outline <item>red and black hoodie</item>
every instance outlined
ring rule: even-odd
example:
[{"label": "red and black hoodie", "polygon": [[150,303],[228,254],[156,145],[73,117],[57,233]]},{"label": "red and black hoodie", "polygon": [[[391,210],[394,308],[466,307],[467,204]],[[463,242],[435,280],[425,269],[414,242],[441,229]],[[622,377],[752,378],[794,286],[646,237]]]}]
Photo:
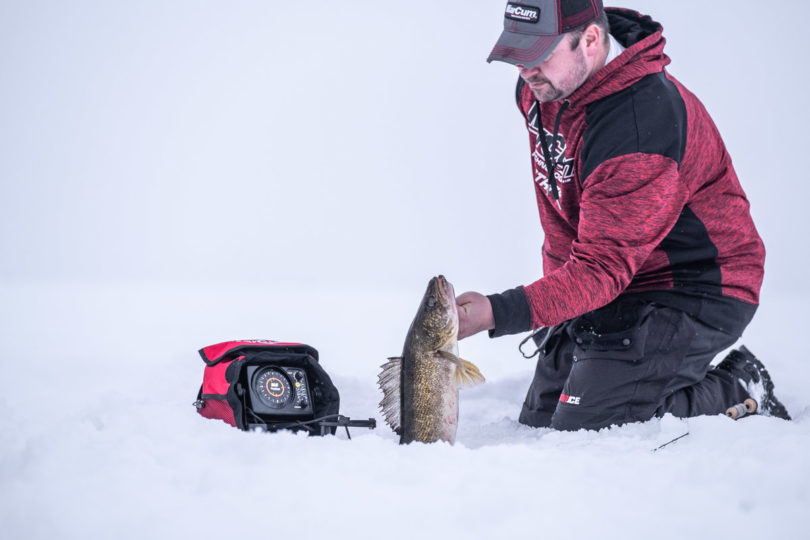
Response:
[{"label": "red and black hoodie", "polygon": [[608,8],[611,33],[627,50],[600,70],[564,101],[538,104],[528,86],[518,82],[517,101],[528,128],[537,201],[545,238],[542,251],[544,277],[531,284],[490,296],[497,328],[489,333],[493,337],[561,323],[604,306],[621,295],[636,295],[660,304],[684,310],[709,325],[739,336],[757,308],[766,252],[749,213],[749,204],[717,128],[699,100],[664,69],[670,61],[663,51],[665,42],[660,24],[634,11]]}]

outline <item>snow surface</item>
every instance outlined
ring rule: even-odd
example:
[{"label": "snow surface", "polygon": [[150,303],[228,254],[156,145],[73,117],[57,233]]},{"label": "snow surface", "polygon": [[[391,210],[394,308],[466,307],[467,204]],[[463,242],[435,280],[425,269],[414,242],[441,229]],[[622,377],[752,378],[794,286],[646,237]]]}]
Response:
[{"label": "snow surface", "polygon": [[[428,278],[443,272],[460,291],[497,292],[539,277],[541,235],[534,206],[525,133],[513,103],[514,68],[483,62],[500,30],[503,1],[398,3],[313,1],[305,3],[178,1],[131,3],[0,0],[0,362],[0,539],[252,537],[408,538],[427,537],[504,538],[511,534],[582,538],[810,538],[810,403],[806,305],[810,298],[806,169],[807,79],[802,41],[810,4],[782,1],[778,36],[763,40],[749,33],[762,25],[761,3],[742,1],[627,2],[664,23],[672,72],[704,101],[726,140],[768,251],[761,308],[742,341],[766,363],[794,422],[754,416],[736,423],[724,417],[672,418],[592,432],[561,433],[524,427],[515,422],[534,367],[516,351],[522,336],[469,338],[460,344],[461,355],[477,364],[489,382],[461,393],[458,443],[400,447],[379,416],[376,374],[386,357],[398,353]],[[204,371],[197,349],[221,341],[245,338],[282,339],[312,344],[341,392],[341,413],[357,418],[377,417],[379,427],[321,439],[294,434],[246,433],[198,416],[192,405]],[[687,432],[688,436],[655,452],[659,446]]]}]

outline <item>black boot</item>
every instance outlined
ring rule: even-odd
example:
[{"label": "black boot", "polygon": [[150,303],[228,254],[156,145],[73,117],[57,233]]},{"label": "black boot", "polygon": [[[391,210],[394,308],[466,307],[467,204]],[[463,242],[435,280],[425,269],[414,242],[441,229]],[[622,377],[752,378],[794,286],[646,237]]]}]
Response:
[{"label": "black boot", "polygon": [[756,413],[768,416],[772,416],[786,420],[791,420],[786,408],[774,395],[774,385],[768,372],[764,366],[746,347],[742,346],[739,350],[732,350],[726,358],[717,365],[716,369],[724,370],[736,377],[747,391],[751,398],[755,400],[757,405]]}]

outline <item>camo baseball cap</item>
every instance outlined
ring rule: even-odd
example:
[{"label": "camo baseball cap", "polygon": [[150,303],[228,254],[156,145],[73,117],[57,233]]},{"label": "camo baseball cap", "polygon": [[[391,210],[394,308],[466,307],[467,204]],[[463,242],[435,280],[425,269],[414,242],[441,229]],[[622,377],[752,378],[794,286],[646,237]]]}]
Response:
[{"label": "camo baseball cap", "polygon": [[598,17],[603,11],[602,0],[525,0],[521,2],[509,1],[506,5],[504,19],[504,29],[486,62],[496,60],[532,68],[543,62],[566,33]]}]

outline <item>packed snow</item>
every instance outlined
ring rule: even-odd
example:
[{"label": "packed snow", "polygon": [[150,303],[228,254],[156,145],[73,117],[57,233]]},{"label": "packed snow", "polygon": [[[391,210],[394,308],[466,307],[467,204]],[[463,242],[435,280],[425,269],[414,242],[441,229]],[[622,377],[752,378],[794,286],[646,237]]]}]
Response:
[{"label": "packed snow", "polygon": [[[593,432],[558,432],[521,426],[516,420],[535,366],[516,351],[522,335],[491,340],[482,334],[460,342],[460,355],[479,366],[488,382],[461,392],[457,443],[401,446],[379,414],[376,375],[386,357],[398,354],[429,277],[442,272],[460,291],[498,292],[539,277],[541,234],[534,205],[525,132],[513,101],[514,68],[484,61],[500,30],[503,1],[380,4],[371,1],[290,3],[173,1],[137,4],[0,0],[0,363],[5,390],[0,396],[0,539],[256,537],[351,538],[505,538],[511,535],[565,538],[807,538],[810,530],[810,365],[806,348],[808,287],[806,135],[805,74],[801,42],[810,4],[782,1],[778,37],[752,35],[765,18],[760,3],[735,1],[627,2],[663,23],[673,73],[703,100],[726,140],[768,251],[761,307],[742,341],[765,362],[794,421],[755,416],[735,422],[723,416],[661,419]],[[197,349],[223,341],[249,338],[297,341],[314,346],[341,394],[341,413],[356,419],[376,418],[379,426],[321,438],[302,434],[245,432],[199,416],[192,405],[204,373]]]}]

